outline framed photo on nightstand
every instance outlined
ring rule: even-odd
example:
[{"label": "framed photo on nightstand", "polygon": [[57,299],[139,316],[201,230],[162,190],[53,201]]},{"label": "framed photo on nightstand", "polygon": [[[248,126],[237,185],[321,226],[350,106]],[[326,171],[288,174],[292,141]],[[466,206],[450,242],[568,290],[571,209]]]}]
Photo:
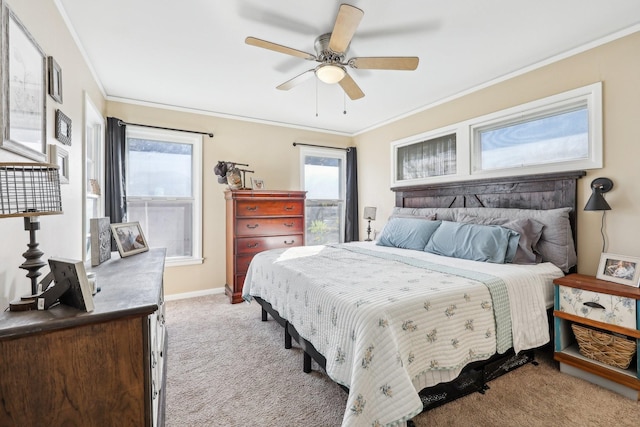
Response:
[{"label": "framed photo on nightstand", "polygon": [[636,258],[608,253],[602,253],[597,273],[596,278],[625,285],[636,287],[640,287],[640,258]]}]

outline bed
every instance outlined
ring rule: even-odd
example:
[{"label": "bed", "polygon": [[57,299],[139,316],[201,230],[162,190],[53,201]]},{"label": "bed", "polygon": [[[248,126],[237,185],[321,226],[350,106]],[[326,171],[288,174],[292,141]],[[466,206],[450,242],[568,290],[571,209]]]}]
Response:
[{"label": "bed", "polygon": [[[547,310],[552,304],[552,280],[575,269],[575,214],[576,182],[585,172],[577,172],[484,180],[401,189],[396,192],[396,206],[377,243],[365,242],[272,250],[260,253],[251,262],[242,297],[260,303],[263,321],[269,312],[285,329],[285,346],[290,348],[292,337],[304,348],[304,370],[309,372],[313,357],[333,380],[350,392],[343,419],[343,426],[402,425],[431,405],[474,390],[483,390],[488,380],[532,359],[530,351],[550,341]],[[514,263],[515,258],[528,261]]]}]

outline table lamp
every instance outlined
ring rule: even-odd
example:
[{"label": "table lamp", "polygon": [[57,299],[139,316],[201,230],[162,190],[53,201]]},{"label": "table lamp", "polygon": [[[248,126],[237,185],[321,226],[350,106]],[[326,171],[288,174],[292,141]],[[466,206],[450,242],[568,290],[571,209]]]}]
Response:
[{"label": "table lamp", "polygon": [[375,220],[376,216],[376,207],[365,207],[364,209],[364,213],[363,218],[367,220],[368,220],[367,233],[367,239],[364,240],[366,241],[373,241],[370,237],[371,229],[370,224],[372,220]]},{"label": "table lamp", "polygon": [[0,163],[0,218],[15,217],[24,217],[24,229],[29,232],[30,238],[27,251],[22,254],[26,261],[19,267],[28,271],[26,277],[30,278],[32,296],[38,293],[38,278],[42,273],[37,270],[48,264],[42,259],[43,252],[39,250],[36,240],[36,231],[40,229],[39,216],[44,215],[62,214],[60,179],[57,165],[41,163]]}]

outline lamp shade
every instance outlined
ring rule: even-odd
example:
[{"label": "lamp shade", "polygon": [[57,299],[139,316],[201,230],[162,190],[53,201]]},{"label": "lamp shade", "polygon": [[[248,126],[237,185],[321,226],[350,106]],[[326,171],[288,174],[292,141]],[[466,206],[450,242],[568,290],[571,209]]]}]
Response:
[{"label": "lamp shade", "polygon": [[586,211],[596,211],[611,210],[611,208],[604,198],[599,188],[593,188],[592,193],[584,209]]},{"label": "lamp shade", "polygon": [[57,165],[40,163],[0,163],[0,217],[25,217],[56,214],[62,214],[60,183],[60,178]]},{"label": "lamp shade", "polygon": [[611,190],[613,186],[613,182],[607,178],[597,178],[591,182],[592,193],[584,209],[586,211],[600,211],[611,210],[610,206],[604,198],[602,194]]},{"label": "lamp shade", "polygon": [[376,218],[376,207],[365,207],[364,210],[363,218],[369,220],[375,220]]}]

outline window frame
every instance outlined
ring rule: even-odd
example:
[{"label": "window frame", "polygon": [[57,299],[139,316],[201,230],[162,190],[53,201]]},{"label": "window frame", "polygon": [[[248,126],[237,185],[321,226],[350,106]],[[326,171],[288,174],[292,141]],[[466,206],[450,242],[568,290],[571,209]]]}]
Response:
[{"label": "window frame", "polygon": [[[543,173],[572,170],[602,168],[602,96],[601,83],[587,86],[531,102],[484,116],[477,121],[470,121],[469,126],[471,141],[471,175],[491,176],[511,174],[517,169],[517,174],[538,173]],[[487,170],[482,170],[480,159],[481,153],[479,132],[486,129],[518,124],[548,116],[557,115],[575,110],[586,106],[588,118],[588,158],[561,161]]]},{"label": "window frame", "polygon": [[165,262],[167,266],[178,266],[199,264],[203,263],[202,249],[202,135],[151,128],[133,125],[127,125],[126,132],[126,142],[125,157],[126,171],[129,171],[129,155],[128,142],[130,138],[137,139],[145,139],[163,142],[185,144],[190,144],[192,148],[192,197],[161,196],[132,196],[127,194],[127,204],[131,201],[147,201],[151,200],[173,202],[180,200],[192,200],[192,256],[167,256]]},{"label": "window frame", "polygon": [[[300,147],[300,187],[303,191],[307,191],[305,184],[305,159],[307,156],[318,157],[325,157],[338,159],[342,161],[342,165],[340,173],[340,186],[339,193],[342,199],[309,199],[308,193],[305,201],[305,219],[306,217],[307,200],[315,200],[342,201],[342,207],[340,211],[340,219],[339,242],[343,243],[345,238],[346,202],[346,150],[342,149],[338,149],[315,147]],[[305,243],[310,241],[307,235],[307,227],[305,222],[304,230],[305,234]]]},{"label": "window frame", "polygon": [[[97,217],[104,217],[105,159],[105,120],[87,93],[84,93],[84,117],[82,158],[83,156],[82,177],[83,209],[82,231],[83,241],[82,245],[83,261],[89,260],[91,256],[91,239],[89,223],[88,207],[90,199],[97,201]],[[88,133],[90,127],[94,138],[97,138],[97,144],[93,151],[99,156],[93,159],[93,163],[98,170],[97,174],[98,180],[101,190],[100,194],[96,195],[89,191],[89,180],[87,166],[89,152],[88,147],[90,140]]]},{"label": "window frame", "polygon": [[[434,183],[454,182],[473,179],[535,174],[586,169],[598,169],[603,167],[603,130],[602,81],[592,84],[478,117],[391,142],[391,187],[395,188]],[[481,155],[479,132],[490,127],[527,122],[534,118],[570,111],[581,105],[587,106],[588,122],[588,135],[589,153],[587,158],[537,164],[520,167],[499,168],[488,170],[481,170],[478,160]],[[456,133],[456,155],[457,169],[455,174],[404,180],[397,180],[397,149],[451,133]]]}]

